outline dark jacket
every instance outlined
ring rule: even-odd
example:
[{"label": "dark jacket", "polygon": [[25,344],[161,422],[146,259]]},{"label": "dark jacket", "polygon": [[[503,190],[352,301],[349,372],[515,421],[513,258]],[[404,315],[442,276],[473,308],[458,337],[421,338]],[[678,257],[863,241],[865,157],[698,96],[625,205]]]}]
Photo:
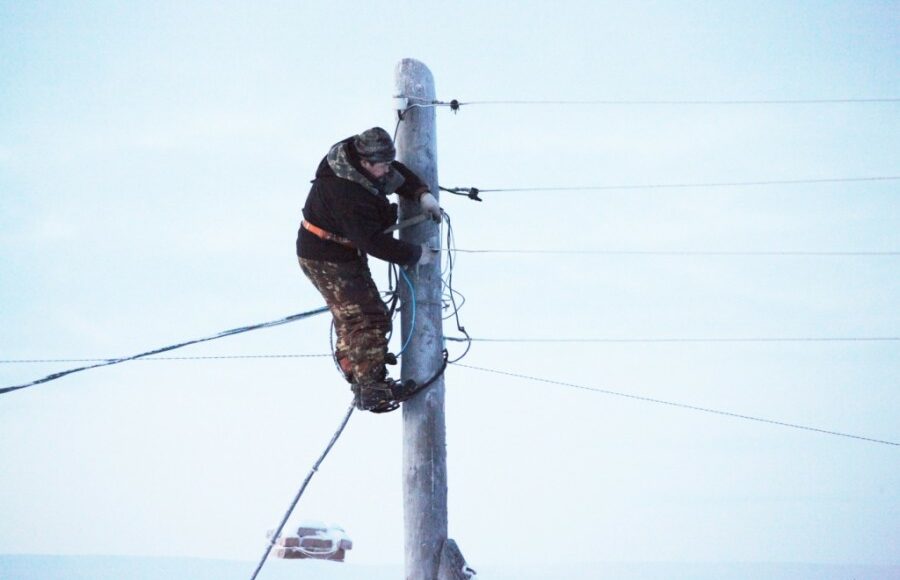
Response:
[{"label": "dark jacket", "polygon": [[[362,168],[351,137],[333,146],[326,157],[320,162],[303,210],[305,220],[333,234],[349,239],[359,251],[386,261],[402,265],[413,265],[420,259],[421,247],[394,238],[382,232],[397,220],[396,205],[390,204],[386,196],[392,192],[415,201],[430,188],[402,163],[392,161],[392,170],[384,179],[376,180]],[[302,258],[332,262],[346,262],[358,259],[359,252],[338,243],[322,239],[300,226],[296,243],[297,255]]]}]

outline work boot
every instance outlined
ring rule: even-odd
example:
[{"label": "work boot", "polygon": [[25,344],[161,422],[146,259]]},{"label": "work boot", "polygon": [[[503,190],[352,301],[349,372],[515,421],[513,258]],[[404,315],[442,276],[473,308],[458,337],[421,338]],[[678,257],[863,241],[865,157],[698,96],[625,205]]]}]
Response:
[{"label": "work boot", "polygon": [[392,389],[391,390],[392,381],[382,382],[362,385],[358,384],[353,384],[351,388],[355,396],[354,402],[357,409],[377,413],[384,413],[399,409],[399,403],[394,400]]}]

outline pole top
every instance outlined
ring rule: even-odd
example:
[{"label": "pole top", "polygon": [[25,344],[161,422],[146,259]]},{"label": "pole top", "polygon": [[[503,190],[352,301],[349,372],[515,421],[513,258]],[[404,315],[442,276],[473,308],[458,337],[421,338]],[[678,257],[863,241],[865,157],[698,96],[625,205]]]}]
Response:
[{"label": "pole top", "polygon": [[395,84],[399,97],[426,99],[430,102],[435,99],[434,80],[431,70],[425,64],[418,60],[411,58],[403,58],[395,67]]}]

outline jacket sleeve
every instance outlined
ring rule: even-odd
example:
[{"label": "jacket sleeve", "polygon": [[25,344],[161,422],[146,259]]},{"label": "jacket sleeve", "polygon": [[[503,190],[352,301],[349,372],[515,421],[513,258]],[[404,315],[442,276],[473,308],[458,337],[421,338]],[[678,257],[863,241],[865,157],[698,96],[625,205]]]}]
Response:
[{"label": "jacket sleeve", "polygon": [[376,198],[366,191],[346,200],[347,204],[345,210],[339,218],[341,228],[345,234],[356,246],[360,250],[382,260],[406,266],[411,266],[418,262],[422,251],[420,246],[396,239],[390,234],[382,233],[385,228],[379,207],[375,202]]},{"label": "jacket sleeve", "polygon": [[418,201],[421,195],[430,191],[429,186],[417,175],[411,170],[399,161],[394,161],[391,166],[398,171],[404,177],[404,183],[397,189],[396,193],[400,196],[414,201]]}]

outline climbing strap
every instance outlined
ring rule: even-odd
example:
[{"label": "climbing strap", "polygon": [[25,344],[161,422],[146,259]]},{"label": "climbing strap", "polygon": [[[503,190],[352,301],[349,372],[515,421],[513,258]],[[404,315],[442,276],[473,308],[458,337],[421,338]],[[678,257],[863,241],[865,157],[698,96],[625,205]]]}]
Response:
[{"label": "climbing strap", "polygon": [[[328,231],[304,219],[301,222],[301,226],[308,231],[321,239],[339,244],[352,249],[356,249],[355,244],[349,239],[334,233]],[[410,218],[399,222],[387,228],[382,232],[386,234],[418,224],[429,218],[426,214],[420,214]]]},{"label": "climbing strap", "polygon": [[397,402],[401,403],[409,400],[432,385],[445,372],[448,362],[448,352],[445,348],[442,353],[442,363],[440,369],[430,378],[426,381],[420,384],[416,384],[415,387],[409,390],[402,389],[398,389],[398,392],[394,392],[394,397]]},{"label": "climbing strap", "polygon": [[446,349],[442,352],[442,364],[439,370],[425,382],[418,384],[413,380],[396,381],[389,386],[372,386],[367,388],[356,385],[351,386],[357,403],[357,408],[375,413],[384,413],[391,412],[399,408],[400,404],[409,400],[432,385],[445,371],[448,363],[448,353]]},{"label": "climbing strap", "polygon": [[356,248],[352,241],[348,239],[323,229],[311,223],[304,219],[301,223],[302,227],[314,235],[324,240],[334,242],[349,248],[354,249]]}]

